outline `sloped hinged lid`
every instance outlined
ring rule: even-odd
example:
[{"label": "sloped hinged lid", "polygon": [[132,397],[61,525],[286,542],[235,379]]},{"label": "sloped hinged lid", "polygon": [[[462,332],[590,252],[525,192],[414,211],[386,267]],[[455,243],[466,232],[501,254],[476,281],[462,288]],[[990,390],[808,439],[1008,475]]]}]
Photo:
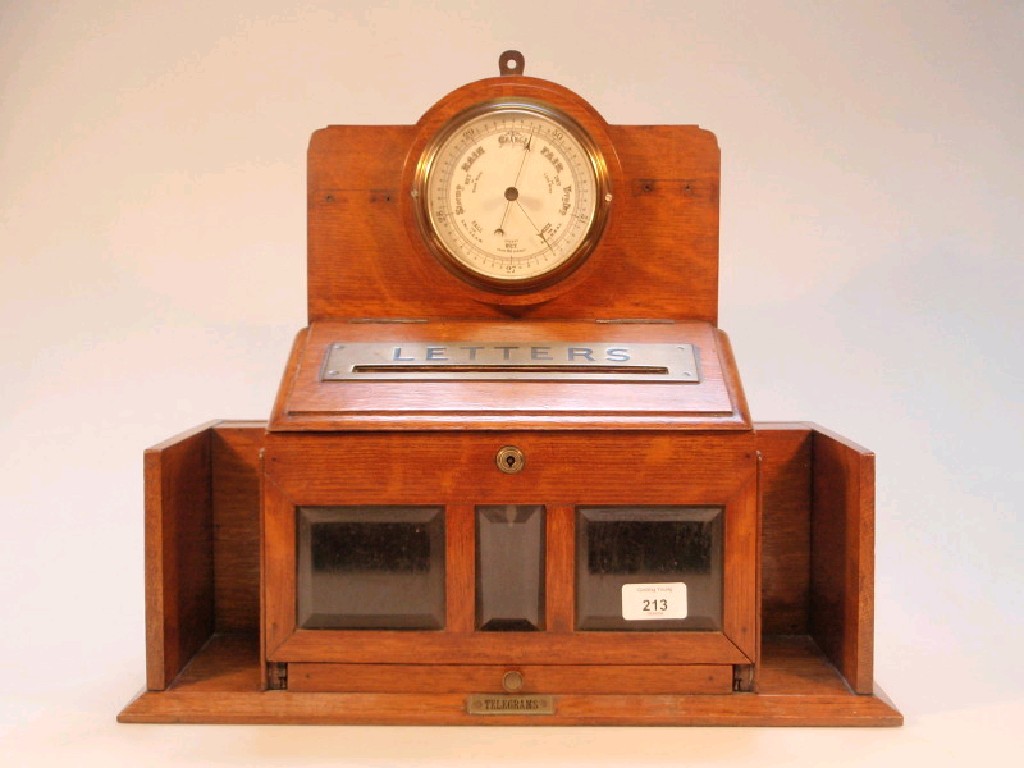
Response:
[{"label": "sloped hinged lid", "polygon": [[531,428],[540,429],[616,427],[622,428],[749,429],[749,418],[726,336],[708,323],[611,324],[579,321],[552,323],[534,322],[315,323],[298,335],[271,421],[271,430]]}]

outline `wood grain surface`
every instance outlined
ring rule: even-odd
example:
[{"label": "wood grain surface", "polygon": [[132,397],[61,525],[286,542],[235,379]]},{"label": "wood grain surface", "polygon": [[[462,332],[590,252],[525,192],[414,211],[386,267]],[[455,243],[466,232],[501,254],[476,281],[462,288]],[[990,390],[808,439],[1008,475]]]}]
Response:
[{"label": "wood grain surface", "polygon": [[763,457],[762,476],[762,495],[763,517],[761,558],[762,580],[762,610],[763,632],[767,635],[799,635],[808,633],[810,565],[811,486],[813,429],[805,424],[756,423],[756,444]]},{"label": "wood grain surface", "polygon": [[[810,423],[756,423],[752,444],[762,456],[762,641],[758,671],[758,694],[739,696],[710,694],[694,704],[691,698],[576,694],[560,699],[555,723],[846,725],[896,725],[903,719],[871,682],[873,494],[873,454]],[[454,699],[415,700],[401,695],[264,692],[258,640],[258,575],[252,571],[259,558],[258,454],[269,440],[263,422],[203,424],[146,452],[147,546],[147,687],[151,689],[127,706],[120,719],[135,722],[472,722]],[[566,542],[561,555],[548,559],[548,628],[552,635],[572,638],[572,546]],[[650,647],[593,655],[611,667],[679,665],[678,649],[657,639]],[[572,504],[549,504],[548,542],[572,541]],[[483,645],[455,661],[503,669],[510,659]],[[575,658],[576,648],[556,643],[534,657],[540,661]],[[675,457],[670,440],[658,438],[645,445],[662,459]],[[424,656],[399,651],[393,659],[422,665]],[[314,713],[302,695],[317,695],[327,708]],[[309,663],[323,664],[330,655],[313,650]],[[567,472],[586,473],[585,465],[568,461]],[[634,498],[659,499],[643,487]],[[475,463],[471,452],[455,476]],[[609,447],[598,446],[597,457],[609,459]],[[710,473],[704,476],[704,489],[715,487]],[[373,668],[373,653],[357,656]],[[615,702],[633,714],[613,714]],[[514,662],[525,665],[533,650]],[[369,486],[356,496],[373,497]],[[460,547],[474,546],[468,534]],[[470,611],[458,624],[469,626]],[[699,450],[689,457],[700,464]],[[464,590],[470,575],[462,573]]]},{"label": "wood grain surface", "polygon": [[232,632],[257,629],[259,623],[260,499],[259,455],[264,443],[265,422],[221,422],[214,427],[211,434],[214,570],[216,628],[217,632]]},{"label": "wood grain surface", "polygon": [[[706,322],[605,324],[576,321],[521,324],[510,322],[432,322],[411,324],[319,322],[297,336],[271,419],[271,431],[489,429],[497,426],[536,429],[623,429],[750,430],[749,412],[726,335]],[[699,358],[701,382],[500,381],[444,380],[367,380],[321,381],[321,371],[331,344],[338,343],[401,343],[434,342],[448,345],[502,343],[529,345],[590,342],[613,346],[634,343],[694,344]]]},{"label": "wood grain surface", "polygon": [[649,664],[629,666],[601,665],[454,665],[288,664],[288,691],[406,692],[411,693],[504,693],[503,680],[506,673],[513,670],[522,674],[522,686],[516,693],[665,694],[724,694],[732,691],[732,667],[728,665],[659,665]]},{"label": "wood grain surface", "polygon": [[[554,655],[586,663],[755,663],[758,637],[756,456],[751,434],[699,435],[672,433],[445,432],[437,433],[268,434],[266,439],[264,500],[266,645],[269,659],[276,662],[320,661],[413,663],[424,658],[434,663],[497,663],[512,657],[524,663],[543,663]],[[571,515],[579,505],[723,506],[724,510],[723,632],[573,632],[575,574]],[[376,505],[382,504],[446,507],[448,618],[444,632],[303,630],[296,629],[296,555],[295,508],[302,506]],[[547,538],[547,573],[562,576],[545,597],[554,621],[541,633],[473,633],[474,579],[474,509],[476,504],[543,504],[553,511],[551,527],[562,536]],[[517,445],[527,458],[524,470],[512,476],[499,471],[494,459],[503,445]]]},{"label": "wood grain surface", "polygon": [[[575,93],[554,83],[527,77],[502,77],[473,82],[443,97],[414,125],[382,126],[330,126],[313,133],[308,150],[308,320],[389,317],[465,319],[523,318],[557,319],[672,318],[717,322],[718,230],[720,155],[714,135],[695,126],[609,126],[595,109]],[[598,246],[581,268],[563,282],[525,297],[507,297],[470,286],[443,267],[426,246],[417,225],[410,193],[418,159],[430,140],[445,123],[467,107],[496,98],[527,99],[546,103],[567,113],[586,130],[606,157],[613,193],[609,222]]]},{"label": "wood grain surface", "polygon": [[461,725],[675,725],[712,726],[899,726],[904,720],[879,689],[865,696],[852,693],[838,673],[809,638],[766,638],[763,649],[761,692],[756,694],[648,695],[579,693],[555,695],[555,716],[507,716],[482,718],[467,714],[465,694],[448,692],[403,694],[272,691],[258,690],[258,642],[253,635],[216,636],[168,691],[139,693],[122,711],[117,720],[126,723],[236,723]]},{"label": "wood grain surface", "polygon": [[210,476],[210,424],[205,424],[148,449],[144,454],[145,500],[147,687],[151,690],[162,690],[169,684],[213,633],[214,624],[213,555],[213,523]]},{"label": "wood grain surface", "polygon": [[873,685],[874,579],[874,453],[839,436],[819,429],[815,431],[813,447],[814,460],[812,522],[811,593],[810,629],[818,644],[842,673],[855,691],[869,694]]}]

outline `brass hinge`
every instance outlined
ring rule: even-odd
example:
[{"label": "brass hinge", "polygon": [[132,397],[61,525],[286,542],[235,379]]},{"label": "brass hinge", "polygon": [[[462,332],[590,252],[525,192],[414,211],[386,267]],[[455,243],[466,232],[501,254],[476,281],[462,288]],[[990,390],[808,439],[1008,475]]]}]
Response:
[{"label": "brass hinge", "polygon": [[283,663],[270,663],[268,666],[268,686],[270,690],[287,690],[287,664]]},{"label": "brass hinge", "polygon": [[755,684],[754,673],[755,669],[754,665],[733,665],[733,692],[753,692],[755,689]]}]

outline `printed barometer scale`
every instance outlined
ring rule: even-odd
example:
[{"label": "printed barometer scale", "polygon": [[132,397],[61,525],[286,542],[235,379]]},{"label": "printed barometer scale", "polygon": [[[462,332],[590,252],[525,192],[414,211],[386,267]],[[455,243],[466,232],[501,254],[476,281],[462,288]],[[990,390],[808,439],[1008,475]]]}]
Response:
[{"label": "printed barometer scale", "polygon": [[418,183],[411,193],[420,198],[421,223],[438,255],[463,276],[500,289],[524,291],[545,281],[553,281],[579,264],[600,234],[611,197],[602,155],[569,117],[539,104],[502,100],[478,106],[457,118],[425,153],[419,165]]},{"label": "printed barometer scale", "polygon": [[308,152],[307,325],[296,335],[268,421],[207,423],[146,450],[146,686],[118,716],[122,722],[483,724],[528,725],[900,725],[902,718],[873,682],[874,457],[870,452],[813,424],[752,422],[728,339],[717,325],[720,154],[714,135],[693,125],[614,126],[569,88],[525,75],[522,54],[509,50],[499,57],[499,76],[469,83],[444,96],[413,125],[332,125],[313,133]]}]

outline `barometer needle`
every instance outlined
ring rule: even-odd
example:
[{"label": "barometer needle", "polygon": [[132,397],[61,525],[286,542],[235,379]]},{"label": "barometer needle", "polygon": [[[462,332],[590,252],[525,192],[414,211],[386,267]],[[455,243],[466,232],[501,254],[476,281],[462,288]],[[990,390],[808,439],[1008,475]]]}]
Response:
[{"label": "barometer needle", "polygon": [[545,236],[542,230],[537,227],[529,216],[524,207],[517,200],[516,203],[524,216],[528,222],[534,229],[540,238],[551,252],[554,257],[556,255],[551,245]]},{"label": "barometer needle", "polygon": [[506,189],[505,193],[505,197],[507,201],[499,227],[495,229],[494,234],[503,236],[505,232],[503,228],[511,203],[517,199],[518,195],[518,182],[531,148],[533,134],[535,129],[532,129],[530,135],[524,145],[524,154],[512,186]]},{"label": "barometer needle", "polygon": [[514,181],[513,187],[517,187],[519,179],[530,151],[533,137],[533,129],[531,133],[524,145],[524,152],[522,160]]},{"label": "barometer needle", "polygon": [[509,209],[511,205],[511,200],[507,200],[506,204],[501,221],[498,228],[493,232],[497,235],[504,235],[503,226],[508,213]]}]

